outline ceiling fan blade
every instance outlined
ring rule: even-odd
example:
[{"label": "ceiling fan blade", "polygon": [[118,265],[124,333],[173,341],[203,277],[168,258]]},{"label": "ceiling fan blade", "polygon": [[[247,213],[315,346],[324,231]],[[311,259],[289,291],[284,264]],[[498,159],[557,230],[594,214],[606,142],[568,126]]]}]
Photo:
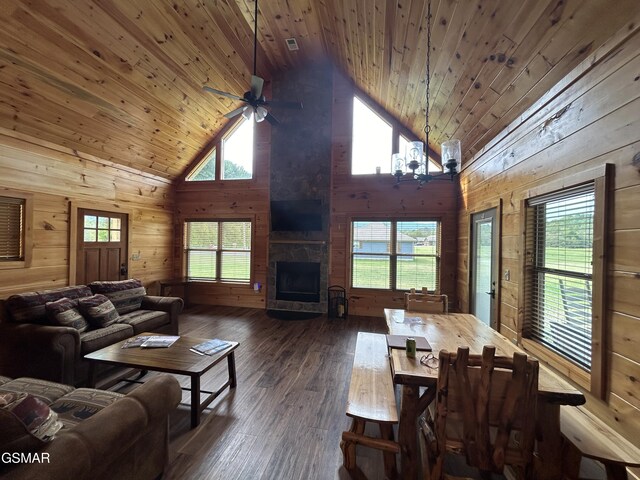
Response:
[{"label": "ceiling fan blade", "polygon": [[243,98],[236,95],[218,90],[211,87],[205,86],[204,85],[203,89],[209,92],[222,96],[230,98],[236,100],[244,100]]},{"label": "ceiling fan blade", "polygon": [[271,106],[285,108],[295,109],[299,109],[299,110],[303,109],[303,105],[301,102],[287,101],[267,101],[266,103]]},{"label": "ceiling fan blade", "polygon": [[242,113],[247,107],[248,106],[242,106],[244,107],[240,107],[224,115],[227,118],[232,118]]},{"label": "ceiling fan blade", "polygon": [[261,97],[264,83],[264,81],[262,78],[255,75],[252,75],[251,80],[251,94],[253,98],[258,99]]},{"label": "ceiling fan blade", "polygon": [[279,124],[280,123],[271,113],[267,113],[266,117],[265,118],[270,124],[274,126]]}]

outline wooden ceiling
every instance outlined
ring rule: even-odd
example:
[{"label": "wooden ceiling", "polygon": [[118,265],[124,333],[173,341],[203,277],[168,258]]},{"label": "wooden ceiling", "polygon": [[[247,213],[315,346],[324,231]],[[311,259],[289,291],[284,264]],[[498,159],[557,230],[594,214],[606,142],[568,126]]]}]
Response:
[{"label": "wooden ceiling", "polygon": [[[233,101],[202,91],[203,84],[242,95],[249,83],[253,59],[253,0],[1,0],[0,7],[0,127],[39,138],[168,179],[176,178],[226,122],[223,114],[236,107]],[[432,0],[431,110],[432,146],[439,151],[438,143],[453,136],[462,140],[467,159],[640,11],[639,0]],[[367,94],[420,137],[424,128],[427,0],[261,0],[259,20],[258,74],[268,80],[274,75],[326,55]],[[301,49],[291,52],[286,48],[285,38],[295,37]]]}]

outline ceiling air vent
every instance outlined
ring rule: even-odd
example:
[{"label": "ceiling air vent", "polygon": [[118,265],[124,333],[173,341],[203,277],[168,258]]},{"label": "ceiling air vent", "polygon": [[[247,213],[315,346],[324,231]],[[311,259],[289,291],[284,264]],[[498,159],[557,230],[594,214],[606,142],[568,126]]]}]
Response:
[{"label": "ceiling air vent", "polygon": [[299,47],[295,38],[289,38],[285,40],[288,48],[291,51],[295,51],[299,50]]}]

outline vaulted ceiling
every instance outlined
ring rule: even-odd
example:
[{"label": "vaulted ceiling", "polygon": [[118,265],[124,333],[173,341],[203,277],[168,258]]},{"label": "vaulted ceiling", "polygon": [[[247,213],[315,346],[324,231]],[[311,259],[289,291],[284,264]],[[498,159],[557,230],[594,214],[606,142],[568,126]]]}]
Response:
[{"label": "vaulted ceiling", "polygon": [[[203,84],[241,95],[247,89],[253,65],[253,0],[1,0],[0,11],[0,128],[12,130],[170,179],[177,177],[227,121],[223,114],[238,106],[234,101],[202,91]],[[431,115],[432,147],[453,136],[462,140],[465,159],[472,155],[640,11],[640,1],[631,0],[432,0]],[[427,0],[261,0],[259,6],[257,74],[267,79],[325,55],[365,93],[420,137],[424,128]],[[298,51],[288,51],[286,38],[295,38],[300,46]]]}]

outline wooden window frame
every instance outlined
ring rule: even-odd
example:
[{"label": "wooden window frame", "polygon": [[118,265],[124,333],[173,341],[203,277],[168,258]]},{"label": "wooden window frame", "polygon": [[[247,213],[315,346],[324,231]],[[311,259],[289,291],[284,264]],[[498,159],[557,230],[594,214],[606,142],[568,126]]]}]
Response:
[{"label": "wooden window frame", "polygon": [[[350,288],[353,290],[370,290],[392,292],[405,292],[410,290],[397,288],[397,263],[398,257],[407,256],[403,254],[396,253],[397,245],[397,224],[404,222],[434,222],[438,224],[438,237],[436,241],[437,247],[437,254],[435,255],[436,271],[436,286],[435,291],[439,293],[441,286],[442,237],[442,221],[440,218],[390,217],[358,217],[349,219],[349,270],[348,274]],[[353,247],[354,243],[353,232],[353,224],[356,222],[390,222],[392,225],[390,238],[391,250],[390,254],[378,254],[381,256],[389,257],[390,263],[390,279],[391,285],[387,288],[359,287],[353,285],[353,274],[354,270],[353,266],[354,256]],[[431,255],[417,255],[428,257]]]},{"label": "wooden window frame", "polygon": [[[182,269],[181,267],[182,275],[189,283],[208,283],[238,285],[252,285],[254,276],[255,227],[255,216],[231,217],[216,216],[214,217],[190,217],[181,219],[180,223],[181,227],[180,237],[181,241]],[[251,224],[251,247],[249,251],[250,262],[249,277],[246,281],[235,281],[220,278],[221,270],[221,252],[231,250],[227,249],[224,250],[220,247],[221,243],[221,237],[218,239],[219,247],[216,251],[216,279],[191,279],[187,277],[188,265],[187,245],[185,245],[186,228],[187,222],[209,222],[213,223],[246,222]]]},{"label": "wooden window frame", "polygon": [[[525,249],[525,254],[521,256],[521,272],[519,297],[520,325],[519,339],[523,347],[599,398],[605,398],[607,381],[606,374],[606,344],[608,333],[605,328],[606,323],[607,260],[611,199],[614,165],[606,164],[600,167],[572,175],[571,179],[563,178],[529,190],[521,202],[521,221],[522,243]],[[591,368],[590,372],[535,341],[522,337],[522,331],[527,317],[527,292],[528,272],[533,253],[529,249],[532,240],[527,234],[527,218],[528,200],[538,196],[567,189],[588,182],[594,182],[595,203],[593,233],[592,272],[592,339]]]},{"label": "wooden window frame", "polygon": [[22,269],[31,267],[33,246],[33,229],[34,219],[33,195],[25,192],[10,190],[3,190],[0,195],[4,197],[19,199],[24,201],[22,235],[23,239],[23,258],[19,260],[0,261],[0,270],[18,269]]},{"label": "wooden window frame", "polygon": [[[223,146],[224,140],[230,136],[240,125],[244,119],[241,115],[239,117],[229,121],[220,131],[203,149],[185,170],[180,177],[179,182],[185,184],[193,185],[194,184],[219,184],[227,182],[256,182],[256,143],[259,135],[257,126],[253,118],[248,122],[254,122],[253,150],[252,167],[252,177],[249,179],[222,179],[223,163]],[[215,179],[209,180],[187,180],[200,166],[214,150],[216,156],[214,174]]]}]

